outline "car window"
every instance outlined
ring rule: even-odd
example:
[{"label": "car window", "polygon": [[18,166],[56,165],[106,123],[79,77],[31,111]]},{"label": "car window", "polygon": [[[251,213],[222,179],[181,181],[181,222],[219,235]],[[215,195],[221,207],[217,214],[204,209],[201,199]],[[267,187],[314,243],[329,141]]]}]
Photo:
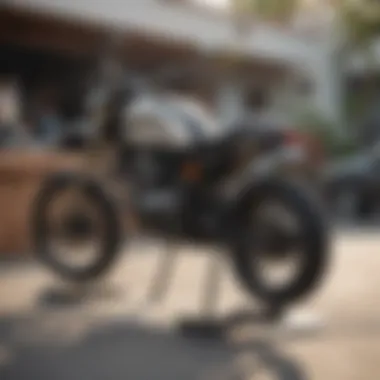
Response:
[{"label": "car window", "polygon": [[380,174],[380,155],[376,154],[378,155],[373,155],[369,161],[368,166],[368,167],[371,172],[375,172]]}]

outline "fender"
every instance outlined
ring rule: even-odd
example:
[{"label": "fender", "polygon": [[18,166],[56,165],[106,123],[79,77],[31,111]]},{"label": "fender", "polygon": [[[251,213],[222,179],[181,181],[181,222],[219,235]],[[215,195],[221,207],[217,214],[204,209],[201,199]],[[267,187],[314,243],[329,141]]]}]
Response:
[{"label": "fender", "polygon": [[295,183],[287,180],[278,176],[271,174],[263,175],[259,177],[253,178],[250,182],[246,183],[244,187],[241,188],[239,192],[234,199],[235,209],[240,210],[237,212],[246,212],[246,210],[259,205],[263,197],[271,193],[277,193],[278,191],[295,190],[300,190],[300,187]]},{"label": "fender", "polygon": [[45,178],[42,183],[44,187],[59,187],[63,189],[70,186],[81,186],[87,188],[92,188],[101,186],[101,184],[94,178],[79,171],[60,171],[58,172],[52,173]]},{"label": "fender", "polygon": [[304,152],[293,148],[295,147],[285,147],[260,157],[256,157],[249,161],[245,167],[239,173],[235,173],[230,176],[224,184],[223,190],[225,197],[235,199],[245,193],[248,188],[266,186],[275,181],[278,181],[284,169],[290,166],[294,166],[301,165],[304,161]]},{"label": "fender", "polygon": [[[262,176],[254,178],[241,189],[234,199],[229,200],[226,218],[227,222],[225,230],[225,235],[236,239],[242,233],[241,226],[246,226],[249,220],[252,210],[259,206],[263,199],[272,193],[276,198],[280,194],[286,193],[298,198],[304,205],[305,209],[309,210],[310,214],[319,225],[323,226],[324,231],[329,225],[329,221],[328,216],[322,203],[320,197],[314,196],[313,192],[298,181],[293,180],[288,180],[282,177],[273,175]],[[328,233],[325,238],[328,239]]]},{"label": "fender", "polygon": [[117,208],[113,194],[98,180],[92,176],[78,171],[59,171],[61,172],[56,172],[49,175],[43,180],[36,197],[37,201],[42,197],[53,189],[60,189],[62,192],[69,188],[81,188],[81,190],[90,195],[106,198],[109,203],[114,207],[116,212]]},{"label": "fender", "polygon": [[296,182],[287,180],[277,175],[268,174],[254,177],[251,177],[251,180],[245,183],[244,186],[239,186],[238,191],[223,204],[227,205],[225,211],[226,213],[224,219],[226,223],[224,230],[224,236],[227,236],[230,241],[235,241],[244,232],[240,227],[249,225],[250,212],[260,205],[261,201],[269,194],[277,194],[286,191],[301,191]]}]

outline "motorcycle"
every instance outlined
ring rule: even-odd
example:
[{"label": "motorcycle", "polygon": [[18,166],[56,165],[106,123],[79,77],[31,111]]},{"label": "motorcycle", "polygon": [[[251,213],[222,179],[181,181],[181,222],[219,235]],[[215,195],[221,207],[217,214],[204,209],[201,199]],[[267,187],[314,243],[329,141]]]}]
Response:
[{"label": "motorcycle", "polygon": [[[189,241],[223,247],[228,251],[237,279],[251,296],[275,304],[294,302],[314,289],[324,273],[328,255],[327,229],[320,206],[308,190],[289,174],[297,165],[302,166],[304,160],[302,148],[284,143],[284,136],[266,128],[258,128],[254,121],[236,123],[228,128],[221,128],[214,117],[203,105],[186,98],[160,93],[143,93],[119,107],[117,122],[121,134],[118,139],[118,177],[125,181],[128,209],[139,232],[178,240],[184,243]],[[109,186],[94,176],[81,173],[54,173],[43,185],[35,204],[33,215],[35,250],[39,257],[53,270],[67,279],[75,281],[86,281],[104,274],[116,260],[123,235],[119,209],[108,192]],[[56,255],[57,248],[54,244],[54,225],[58,225],[56,236],[78,256],[78,245],[87,240],[96,251],[90,263],[70,265]],[[54,215],[53,204],[66,189],[70,196],[60,203],[68,216]]]}]

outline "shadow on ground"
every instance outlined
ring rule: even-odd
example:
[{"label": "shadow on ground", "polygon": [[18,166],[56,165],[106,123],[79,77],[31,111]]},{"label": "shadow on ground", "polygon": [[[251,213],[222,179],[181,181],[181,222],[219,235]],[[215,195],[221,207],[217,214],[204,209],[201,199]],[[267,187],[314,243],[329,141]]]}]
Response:
[{"label": "shadow on ground", "polygon": [[[112,289],[72,289],[56,286],[42,288],[31,314],[0,316],[0,380],[82,380],[86,379],[139,380],[246,380],[259,379],[288,380],[306,380],[305,373],[293,359],[286,356],[267,340],[247,340],[243,343],[238,343],[224,334],[213,335],[189,333],[185,334],[183,329],[156,327],[126,313],[122,316],[98,315],[88,304],[96,304],[103,299],[115,298],[116,302],[120,294]],[[159,302],[165,295],[170,285],[167,281],[170,277],[167,271],[168,265],[165,261],[153,282],[151,295],[147,297],[149,302]],[[208,275],[210,280],[204,291],[206,296],[202,295],[208,308],[212,300],[218,297],[217,283],[218,278],[217,271]]]},{"label": "shadow on ground", "polygon": [[240,345],[221,339],[206,339],[185,337],[177,332],[157,328],[131,320],[102,320],[82,315],[60,313],[44,313],[26,316],[9,316],[0,320],[0,376],[1,380],[24,380],[35,379],[42,380],[123,379],[153,380],[158,379],[172,380],[201,379],[230,380],[257,379],[265,375],[265,379],[292,380],[306,380],[304,373],[291,359],[284,356],[269,344],[262,341],[251,342]]}]

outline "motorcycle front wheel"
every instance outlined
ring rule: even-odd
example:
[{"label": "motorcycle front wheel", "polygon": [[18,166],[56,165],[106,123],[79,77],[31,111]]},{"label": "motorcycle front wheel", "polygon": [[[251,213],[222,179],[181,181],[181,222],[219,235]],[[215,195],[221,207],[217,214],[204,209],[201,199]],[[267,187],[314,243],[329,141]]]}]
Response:
[{"label": "motorcycle front wheel", "polygon": [[64,173],[51,176],[43,184],[36,198],[32,212],[32,237],[36,256],[49,268],[55,273],[66,280],[77,282],[93,280],[104,274],[115,260],[119,247],[121,238],[120,225],[115,207],[110,197],[98,182],[75,173]]},{"label": "motorcycle front wheel", "polygon": [[312,292],[323,277],[326,267],[328,256],[328,237],[326,225],[319,203],[315,201],[305,189],[287,182],[278,181],[269,183],[246,204],[244,221],[235,246],[233,257],[235,269],[238,279],[251,296],[271,305],[282,305],[292,303]]}]

